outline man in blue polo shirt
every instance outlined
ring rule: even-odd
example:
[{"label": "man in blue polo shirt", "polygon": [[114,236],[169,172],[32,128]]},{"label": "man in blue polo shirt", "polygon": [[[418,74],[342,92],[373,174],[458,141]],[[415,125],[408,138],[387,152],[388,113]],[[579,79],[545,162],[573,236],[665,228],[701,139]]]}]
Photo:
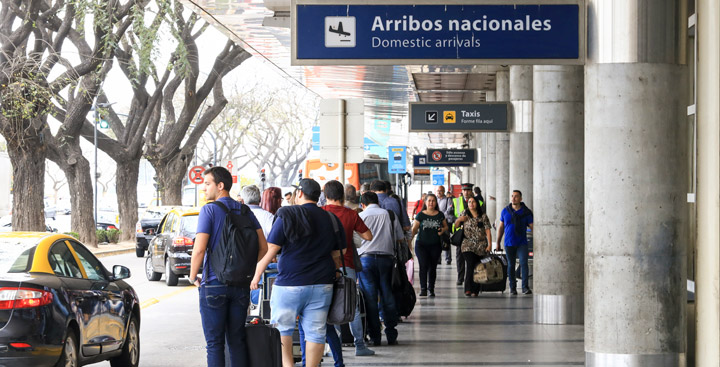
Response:
[{"label": "man in blue polo shirt", "polygon": [[276,214],[277,218],[268,236],[268,252],[258,264],[255,276],[251,284],[251,289],[257,289],[261,275],[273,258],[282,250],[282,254],[278,260],[278,275],[272,289],[270,302],[271,310],[271,322],[276,324],[281,335],[283,366],[293,366],[292,337],[297,316],[304,331],[306,343],[306,366],[319,366],[325,344],[327,316],[332,298],[333,285],[337,268],[341,267],[341,251],[346,247],[345,235],[339,220],[335,217],[339,230],[336,236],[331,218],[335,215],[316,206],[321,192],[320,185],[312,179],[306,178],[299,181],[296,201],[298,205],[281,207]]},{"label": "man in blue polo shirt", "polygon": [[522,201],[522,193],[518,190],[514,190],[511,197],[511,204],[504,208],[501,213],[500,223],[497,230],[498,237],[496,249],[501,251],[501,244],[504,236],[506,238],[505,243],[506,256],[508,261],[508,276],[511,288],[510,291],[512,295],[517,295],[515,267],[516,258],[519,258],[522,275],[522,288],[523,294],[532,294],[528,282],[529,270],[528,263],[529,251],[528,253],[527,228],[533,229],[533,216],[532,212]]},{"label": "man in blue polo shirt", "polygon": [[[212,367],[226,367],[224,349],[227,342],[230,358],[229,365],[235,367],[245,367],[249,365],[245,331],[246,316],[249,303],[249,285],[226,285],[218,281],[206,255],[208,247],[213,251],[219,240],[224,226],[226,211],[218,205],[206,204],[200,211],[198,218],[198,225],[191,262],[190,279],[192,283],[199,287],[199,301],[202,325],[207,345],[207,366]],[[236,214],[240,214],[242,205],[228,195],[232,185],[232,177],[229,171],[223,167],[212,167],[204,172],[204,181],[207,200],[220,202]],[[268,250],[262,229],[253,213],[248,211],[248,215],[253,223],[258,235],[258,261],[262,258]],[[203,277],[199,276],[199,269],[203,264]]]}]

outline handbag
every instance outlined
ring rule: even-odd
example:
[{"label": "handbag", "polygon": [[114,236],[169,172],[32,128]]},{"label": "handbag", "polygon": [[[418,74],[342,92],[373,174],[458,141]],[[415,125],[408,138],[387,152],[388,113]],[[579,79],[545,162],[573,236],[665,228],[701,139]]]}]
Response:
[{"label": "handbag", "polygon": [[442,248],[443,251],[447,251],[450,249],[451,241],[450,235],[446,232],[445,232],[440,236],[441,240],[441,244]]},{"label": "handbag", "polygon": [[461,246],[462,242],[464,238],[464,230],[463,228],[459,228],[452,234],[451,239],[451,244],[454,246]]},{"label": "handbag", "polygon": [[[355,314],[357,302],[357,283],[351,278],[346,276],[346,270],[344,258],[341,251],[341,259],[343,270],[342,275],[334,280],[332,299],[328,314],[327,323],[333,325],[341,325],[346,324],[353,320]],[[338,250],[340,250],[340,241],[337,235],[339,228],[334,215],[328,212],[332,222]]]}]

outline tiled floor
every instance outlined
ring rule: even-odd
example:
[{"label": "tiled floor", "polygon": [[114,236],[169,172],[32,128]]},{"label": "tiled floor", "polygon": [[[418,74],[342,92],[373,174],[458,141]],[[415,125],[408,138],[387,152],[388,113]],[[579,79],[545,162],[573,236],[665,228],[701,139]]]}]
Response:
[{"label": "tiled floor", "polygon": [[[356,366],[584,366],[583,326],[538,325],[533,323],[533,296],[511,296],[507,293],[483,293],[477,298],[465,298],[461,287],[455,287],[456,272],[454,264],[450,266],[442,264],[438,269],[438,281],[436,287],[437,298],[419,298],[412,315],[399,326],[399,345],[375,347],[376,355],[368,357],[354,357],[354,348],[344,348],[345,362],[347,367]],[[323,366],[332,366],[332,357],[325,357]],[[418,276],[416,272],[415,285],[418,289]]]}]

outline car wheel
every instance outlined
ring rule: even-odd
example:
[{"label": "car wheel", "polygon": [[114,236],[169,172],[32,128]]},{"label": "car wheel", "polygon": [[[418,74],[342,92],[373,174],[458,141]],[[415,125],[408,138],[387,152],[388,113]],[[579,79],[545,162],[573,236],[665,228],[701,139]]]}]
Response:
[{"label": "car wheel", "polygon": [[146,260],[145,269],[146,276],[149,281],[159,281],[163,273],[155,272],[152,265],[152,258],[147,256]]},{"label": "car wheel", "polygon": [[140,258],[143,257],[144,257],[145,251],[144,249],[136,246],[136,257]]},{"label": "car wheel", "polygon": [[174,274],[171,269],[170,267],[170,263],[168,259],[166,259],[165,264],[165,272],[166,284],[169,286],[176,286],[178,283],[178,275]]},{"label": "car wheel", "polygon": [[119,356],[110,359],[110,365],[113,367],[136,367],[139,365],[140,345],[139,328],[135,316],[132,316],[130,321],[122,352]]},{"label": "car wheel", "polygon": [[77,343],[75,333],[73,329],[68,329],[67,335],[65,341],[61,355],[59,360],[55,366],[58,367],[79,367],[78,358],[78,354]]}]

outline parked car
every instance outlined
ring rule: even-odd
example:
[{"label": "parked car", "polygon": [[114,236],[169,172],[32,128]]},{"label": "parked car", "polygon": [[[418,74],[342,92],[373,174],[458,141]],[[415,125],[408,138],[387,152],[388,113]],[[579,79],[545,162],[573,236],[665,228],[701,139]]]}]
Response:
[{"label": "parked car", "polygon": [[[0,219],[0,232],[9,232],[13,231],[12,226],[12,215],[8,215],[1,218]],[[54,228],[47,224],[45,226],[46,232],[58,232],[57,228]]]},{"label": "parked car", "polygon": [[0,366],[24,367],[77,366],[108,360],[113,367],[127,366],[137,367],[139,360],[140,307],[138,297],[134,289],[123,280],[130,277],[130,269],[116,264],[110,273],[87,248],[71,236],[38,232],[0,233]]},{"label": "parked car", "polygon": [[158,226],[159,230],[155,237],[150,241],[145,265],[147,279],[151,281],[158,281],[164,273],[167,286],[176,286],[180,277],[189,276],[191,258],[198,222],[199,208],[178,207],[173,209],[166,214]]},{"label": "parked car", "polygon": [[158,206],[156,207],[148,208],[142,215],[136,225],[136,257],[143,257],[150,241],[154,238],[158,228],[158,226],[165,215],[171,210],[175,208],[174,206]]},{"label": "parked car", "polygon": [[55,220],[57,213],[57,211],[55,205],[51,204],[49,200],[46,197],[44,200],[44,208],[45,218],[50,218],[54,220]]}]

